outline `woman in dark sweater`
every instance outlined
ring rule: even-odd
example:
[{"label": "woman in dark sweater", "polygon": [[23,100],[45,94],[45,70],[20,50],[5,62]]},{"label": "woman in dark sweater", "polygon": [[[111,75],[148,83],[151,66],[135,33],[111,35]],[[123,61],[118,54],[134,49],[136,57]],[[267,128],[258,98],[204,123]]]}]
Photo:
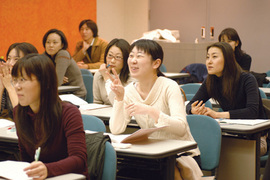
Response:
[{"label": "woman in dark sweater", "polygon": [[234,52],[235,58],[238,63],[243,70],[245,71],[249,71],[250,69],[251,63],[251,59],[250,55],[246,54],[241,48],[242,46],[242,42],[236,30],[232,28],[227,28],[223,30],[218,37],[219,42],[225,42],[229,43],[232,47]]},{"label": "woman in dark sweater", "polygon": [[[87,156],[85,140],[85,135],[81,115],[77,107],[69,103],[61,101],[58,95],[57,82],[55,68],[51,60],[44,55],[30,54],[17,61],[12,70],[12,82],[15,88],[18,98],[19,104],[14,109],[14,120],[16,127],[18,138],[18,142],[22,161],[32,162],[28,167],[24,169],[29,177],[36,177],[33,179],[46,179],[44,178],[70,173],[76,173],[83,174],[88,177],[87,172]],[[39,159],[34,158],[35,152],[40,146],[41,150]]]},{"label": "woman in dark sweater", "polygon": [[[232,47],[227,42],[218,42],[207,47],[207,54],[206,63],[208,74],[207,79],[203,83],[191,101],[187,105],[186,110],[188,114],[197,114],[206,115],[216,119],[222,118],[231,119],[267,119],[267,117],[262,102],[257,82],[255,78],[252,74],[243,71],[236,61],[234,56]],[[223,110],[223,112],[217,112],[209,108],[205,107],[205,103],[208,99],[212,98],[219,103],[220,106]],[[261,155],[265,154],[267,149],[266,144],[266,136],[261,137]]]},{"label": "woman in dark sweater", "polygon": [[[207,53],[206,64],[208,72],[207,78],[202,84],[200,88],[196,94],[193,98],[188,104],[186,110],[188,114],[202,114],[210,116],[214,118],[246,119],[265,119],[267,118],[263,107],[256,79],[252,74],[242,71],[242,70],[235,60],[232,47],[228,43],[222,42],[218,42],[207,47]],[[211,98],[217,101],[224,112],[217,112],[209,108],[204,107],[204,102]]]},{"label": "woman in dark sweater", "polygon": [[252,60],[250,56],[247,54],[241,49],[242,43],[238,34],[236,30],[232,28],[225,28],[220,34],[218,38],[219,40],[219,42],[225,42],[229,43],[232,47],[233,48],[236,60],[242,69],[246,71],[250,71],[251,63]]}]

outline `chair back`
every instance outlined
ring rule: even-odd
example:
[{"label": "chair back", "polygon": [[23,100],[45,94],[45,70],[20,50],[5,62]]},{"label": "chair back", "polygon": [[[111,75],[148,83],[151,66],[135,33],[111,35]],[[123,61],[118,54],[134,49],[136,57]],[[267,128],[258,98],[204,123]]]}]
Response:
[{"label": "chair back", "polygon": [[[205,102],[205,107],[209,107],[209,108],[213,109],[212,104],[210,101],[211,100],[209,100]],[[189,101],[193,98],[195,94],[186,94],[186,98],[188,102]]]},{"label": "chair back", "polygon": [[189,84],[185,84],[181,85],[181,87],[184,91],[186,95],[189,94],[196,94],[201,85],[202,84],[196,83],[187,83]]},{"label": "chair back", "polygon": [[102,120],[95,116],[82,114],[82,118],[84,127],[84,130],[88,130],[102,132],[106,132],[106,128],[104,122]]},{"label": "chair back", "polygon": [[87,91],[86,100],[88,103],[93,103],[93,77],[92,73],[91,75],[87,74],[89,75],[85,74],[82,74],[82,76],[84,83],[85,86]]},{"label": "chair back", "polygon": [[93,74],[87,69],[80,69],[82,75],[92,75],[93,77]]},{"label": "chair back", "polygon": [[161,72],[167,72],[167,69],[165,65],[163,64],[161,64],[160,69]]},{"label": "chair back", "polygon": [[[116,179],[116,175],[117,159],[116,152],[110,142],[107,141],[105,144],[105,154],[103,170],[102,176],[102,180],[112,180]],[[106,128],[105,125],[102,120],[97,117],[90,115],[86,115],[82,114],[82,117],[84,126],[84,130],[88,130],[102,132],[106,132]]]},{"label": "chair back", "polygon": [[105,144],[105,156],[104,165],[103,169],[102,180],[115,180],[116,178],[117,157],[116,152],[111,144],[107,141]]},{"label": "chair back", "polygon": [[202,170],[210,171],[213,173],[218,166],[219,164],[221,145],[221,138],[222,138],[220,125],[219,124],[216,120],[208,116],[200,115],[187,115],[187,121],[189,125],[191,133],[193,137],[197,143],[200,151],[201,153],[200,158],[201,156],[201,166]]},{"label": "chair back", "polygon": [[261,98],[267,99],[267,97],[264,91],[259,88]]}]

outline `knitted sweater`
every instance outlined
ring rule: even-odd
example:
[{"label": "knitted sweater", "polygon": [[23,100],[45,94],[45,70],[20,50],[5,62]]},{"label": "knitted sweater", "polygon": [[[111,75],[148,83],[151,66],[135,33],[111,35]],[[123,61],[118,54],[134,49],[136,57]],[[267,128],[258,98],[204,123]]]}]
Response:
[{"label": "knitted sweater", "polygon": [[[134,116],[138,124],[142,129],[149,128],[164,126],[169,126],[165,128],[153,133],[151,137],[159,139],[176,139],[181,140],[194,141],[189,128],[186,118],[185,108],[181,93],[178,84],[174,81],[170,79],[163,77],[158,77],[147,97],[143,100],[137,91],[135,87],[136,83],[131,83],[125,87],[125,97],[123,101],[114,100],[113,113],[109,122],[110,129],[113,134],[118,134],[122,133],[126,129],[127,125],[130,121],[131,117],[126,113],[125,106],[131,103],[140,103],[154,107],[160,110],[159,118],[157,125],[151,117],[146,114],[139,114]],[[191,150],[192,156],[196,156],[200,154],[199,149],[198,148]]]}]

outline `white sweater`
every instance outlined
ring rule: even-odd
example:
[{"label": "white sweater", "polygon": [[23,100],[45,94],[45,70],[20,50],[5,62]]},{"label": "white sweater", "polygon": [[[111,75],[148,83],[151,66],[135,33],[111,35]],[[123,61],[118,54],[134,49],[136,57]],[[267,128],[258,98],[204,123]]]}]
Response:
[{"label": "white sweater", "polygon": [[[154,133],[150,136],[158,139],[174,139],[183,140],[194,141],[189,128],[186,118],[185,106],[184,103],[179,86],[176,82],[170,79],[163,77],[158,77],[150,92],[147,97],[143,100],[137,91],[135,85],[136,82],[131,83],[125,87],[125,96],[123,101],[119,101],[115,100],[113,107],[113,113],[110,119],[109,123],[110,131],[114,134],[119,134],[124,132],[131,118],[125,110],[125,106],[131,103],[142,103],[156,108],[160,110],[159,118],[157,125],[155,122],[150,116],[146,114],[142,115],[136,115],[134,116],[138,124],[142,129],[149,128],[164,126],[169,126]],[[194,157],[200,154],[198,147],[197,149],[191,150]]]}]

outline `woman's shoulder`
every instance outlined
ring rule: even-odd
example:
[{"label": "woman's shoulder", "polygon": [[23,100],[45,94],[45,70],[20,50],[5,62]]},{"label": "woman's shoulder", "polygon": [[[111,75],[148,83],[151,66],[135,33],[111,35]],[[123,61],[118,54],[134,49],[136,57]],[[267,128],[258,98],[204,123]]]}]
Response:
[{"label": "woman's shoulder", "polygon": [[254,75],[249,72],[242,72],[240,76],[240,81],[245,81],[243,82],[250,81],[248,82],[252,81],[250,82],[256,82],[257,84],[257,81]]},{"label": "woman's shoulder", "polygon": [[157,82],[164,85],[164,86],[168,85],[166,86],[178,86],[177,82],[169,78],[163,76],[159,76],[161,77],[158,77]]}]

